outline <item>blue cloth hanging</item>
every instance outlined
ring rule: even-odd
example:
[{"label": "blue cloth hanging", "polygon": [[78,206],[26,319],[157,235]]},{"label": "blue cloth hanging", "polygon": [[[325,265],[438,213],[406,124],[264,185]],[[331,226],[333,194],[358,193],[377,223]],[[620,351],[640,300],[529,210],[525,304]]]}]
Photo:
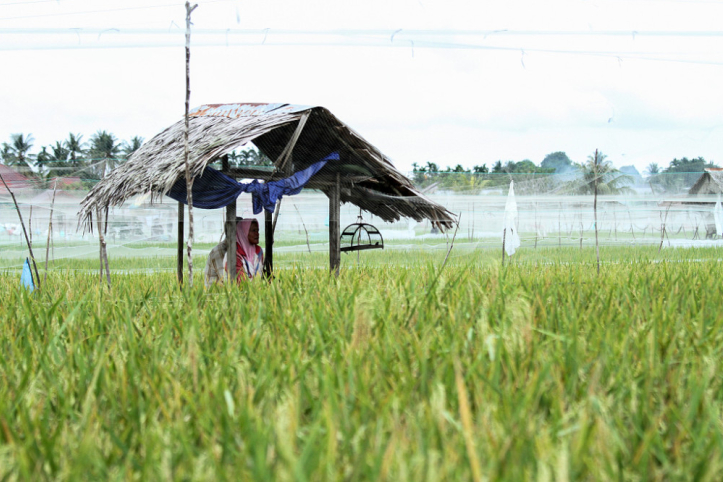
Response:
[{"label": "blue cloth hanging", "polygon": [[34,281],[30,265],[28,258],[27,257],[24,263],[22,272],[21,277],[21,286],[27,289],[31,292],[35,289]]},{"label": "blue cloth hanging", "polygon": [[[339,160],[339,152],[333,152],[321,160],[285,179],[263,183],[255,180],[250,183],[240,183],[220,172],[207,166],[202,175],[194,179],[192,190],[194,207],[202,209],[216,209],[224,207],[232,203],[242,193],[252,193],[253,214],[259,214],[263,208],[273,214],[277,201],[285,195],[294,195],[300,192],[312,176],[318,172],[329,160]],[[183,178],[176,181],[167,195],[177,201],[187,204],[187,195],[186,182]]]}]

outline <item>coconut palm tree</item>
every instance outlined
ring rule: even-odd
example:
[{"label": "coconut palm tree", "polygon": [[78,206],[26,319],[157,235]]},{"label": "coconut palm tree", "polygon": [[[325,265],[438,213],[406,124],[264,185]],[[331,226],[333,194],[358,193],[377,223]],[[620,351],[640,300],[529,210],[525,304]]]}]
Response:
[{"label": "coconut palm tree", "polygon": [[30,133],[26,136],[22,134],[11,134],[11,144],[3,143],[3,151],[8,153],[4,156],[4,160],[7,165],[26,167],[30,168],[34,156],[29,152],[33,145],[34,139]]},{"label": "coconut palm tree", "polygon": [[70,151],[60,141],[56,141],[55,145],[50,147],[51,152],[46,152],[46,148],[44,145],[42,154],[38,154],[38,164],[42,171],[47,172],[49,176],[54,177],[67,176],[74,167],[69,160]]},{"label": "coconut palm tree", "polygon": [[581,180],[580,178],[570,182],[570,189],[573,193],[580,194],[591,194],[596,193],[601,195],[612,194],[625,194],[633,192],[628,186],[634,181],[631,176],[623,174],[617,169],[612,164],[602,152],[596,151],[594,155],[589,156],[586,162],[578,165],[581,175]]},{"label": "coconut palm tree", "polygon": [[144,139],[143,137],[135,136],[130,139],[130,142],[123,142],[121,147],[124,159],[127,159],[137,150],[140,148],[143,143]]},{"label": "coconut palm tree", "polygon": [[3,142],[1,147],[0,154],[0,161],[2,164],[9,165],[14,157],[12,150],[9,144]]},{"label": "coconut palm tree", "polygon": [[94,170],[99,177],[103,177],[106,173],[114,168],[118,164],[121,147],[117,139],[114,135],[103,130],[100,130],[90,138],[90,147],[88,152],[91,162],[104,161],[99,164],[100,168]]},{"label": "coconut palm tree", "polygon": [[85,154],[85,144],[82,140],[83,135],[77,134],[69,133],[68,139],[64,141],[63,146],[68,152],[68,156],[71,161],[74,162],[82,158]]}]

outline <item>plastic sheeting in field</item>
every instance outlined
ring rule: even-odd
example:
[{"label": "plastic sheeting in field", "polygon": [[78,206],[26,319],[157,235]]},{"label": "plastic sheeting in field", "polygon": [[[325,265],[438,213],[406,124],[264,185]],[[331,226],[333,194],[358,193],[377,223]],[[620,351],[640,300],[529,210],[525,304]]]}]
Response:
[{"label": "plastic sheeting in field", "polygon": [[29,261],[26,257],[24,264],[21,276],[21,286],[22,286],[32,292],[35,289],[34,282],[30,265]]}]

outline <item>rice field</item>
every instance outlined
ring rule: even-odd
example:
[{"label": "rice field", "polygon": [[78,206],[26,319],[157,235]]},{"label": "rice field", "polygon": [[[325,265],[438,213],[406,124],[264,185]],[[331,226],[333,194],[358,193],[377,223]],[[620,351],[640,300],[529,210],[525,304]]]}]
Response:
[{"label": "rice field", "polygon": [[158,267],[157,272],[114,275],[111,290],[100,284],[93,260],[73,260],[51,268],[44,290],[31,294],[19,288],[19,273],[13,268],[0,272],[0,474],[2,480],[602,480],[720,480],[723,475],[723,379],[719,368],[723,347],[721,254],[717,248],[657,251],[656,247],[603,247],[601,274],[596,273],[593,248],[523,249],[502,268],[499,250],[454,250],[442,269],[446,251],[389,251],[342,256],[342,274],[334,279],[323,267],[329,258],[324,253],[278,254],[274,280],[205,289],[199,275],[193,288],[178,289],[171,259],[126,259],[122,268]]}]

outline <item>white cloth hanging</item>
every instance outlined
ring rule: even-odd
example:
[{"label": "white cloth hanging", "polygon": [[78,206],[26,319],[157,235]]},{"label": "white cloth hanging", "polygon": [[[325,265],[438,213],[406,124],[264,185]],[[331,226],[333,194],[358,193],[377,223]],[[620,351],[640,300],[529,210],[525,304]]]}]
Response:
[{"label": "white cloth hanging", "polygon": [[714,218],[716,230],[716,234],[719,238],[723,233],[723,207],[720,200],[718,200],[715,205],[714,210]]},{"label": "white cloth hanging", "polygon": [[508,256],[512,256],[521,245],[521,241],[517,229],[518,210],[514,192],[514,181],[510,182],[508,197],[506,202],[502,235],[504,243],[504,249]]}]

